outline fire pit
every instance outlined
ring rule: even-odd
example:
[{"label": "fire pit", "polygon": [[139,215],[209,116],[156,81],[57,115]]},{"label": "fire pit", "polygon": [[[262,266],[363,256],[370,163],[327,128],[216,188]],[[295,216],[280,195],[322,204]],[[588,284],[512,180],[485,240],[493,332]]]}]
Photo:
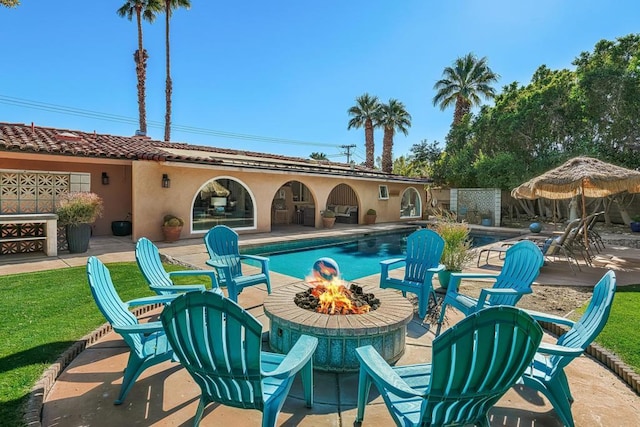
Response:
[{"label": "fire pit", "polygon": [[[373,345],[390,364],[396,361],[404,354],[405,344],[406,328],[413,316],[413,306],[405,297],[394,291],[366,286],[362,287],[362,295],[374,294],[373,300],[378,300],[379,306],[374,302],[368,309],[359,308],[351,314],[342,314],[342,308],[336,309],[341,304],[328,303],[329,311],[337,314],[320,313],[311,308],[302,308],[294,302],[296,295],[316,291],[317,286],[328,287],[340,280],[337,266],[332,260],[320,259],[313,266],[314,275],[306,281],[275,290],[267,297],[264,303],[265,314],[270,320],[269,342],[272,349],[279,352],[287,353],[301,334],[316,336],[319,341],[314,357],[314,369],[331,372],[342,372],[357,371],[359,367],[354,348],[369,344]],[[335,274],[329,271],[335,267]],[[355,287],[355,293],[361,292]]]}]

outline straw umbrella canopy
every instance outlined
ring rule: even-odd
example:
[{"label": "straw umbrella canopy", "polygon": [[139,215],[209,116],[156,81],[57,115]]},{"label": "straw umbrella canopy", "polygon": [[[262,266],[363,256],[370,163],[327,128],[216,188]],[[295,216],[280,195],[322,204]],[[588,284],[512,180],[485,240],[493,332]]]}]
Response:
[{"label": "straw umbrella canopy", "polygon": [[[640,172],[618,166],[588,157],[577,157],[569,160],[560,166],[528,181],[513,189],[511,195],[516,198],[531,199],[541,198],[556,199],[567,199],[581,194],[582,202],[582,219],[586,218],[585,197],[604,197],[626,191],[633,193],[640,192]],[[585,229],[585,245],[588,239]]]}]

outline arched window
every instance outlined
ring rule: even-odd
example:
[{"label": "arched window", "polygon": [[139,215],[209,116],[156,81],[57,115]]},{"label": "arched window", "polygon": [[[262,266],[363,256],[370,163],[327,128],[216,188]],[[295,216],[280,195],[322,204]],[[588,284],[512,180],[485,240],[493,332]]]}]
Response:
[{"label": "arched window", "polygon": [[412,218],[421,217],[422,209],[421,203],[421,199],[418,191],[414,188],[411,187],[406,189],[403,193],[401,201],[400,214],[400,218]]},{"label": "arched window", "polygon": [[207,231],[215,225],[226,225],[232,228],[250,228],[255,227],[255,210],[252,196],[247,188],[241,182],[228,178],[219,178],[208,181],[201,187],[195,197],[192,209],[192,232]]}]

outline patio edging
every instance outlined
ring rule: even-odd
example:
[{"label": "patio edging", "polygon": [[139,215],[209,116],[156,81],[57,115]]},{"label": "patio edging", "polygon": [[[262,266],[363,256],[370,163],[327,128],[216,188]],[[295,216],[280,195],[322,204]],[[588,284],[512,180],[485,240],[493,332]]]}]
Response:
[{"label": "patio edging", "polygon": [[[44,401],[59,376],[75,357],[87,347],[97,341],[112,330],[110,323],[105,323],[97,329],[79,340],[67,350],[48,368],[44,372],[40,378],[32,388],[25,409],[23,420],[27,427],[42,427],[42,412]],[[640,376],[614,354],[594,343],[587,347],[586,353],[615,374],[633,390],[640,397]],[[540,322],[544,329],[557,336],[561,335],[567,331],[567,327],[547,322]],[[136,317],[162,306],[162,304],[154,304],[136,308],[133,313]]]}]

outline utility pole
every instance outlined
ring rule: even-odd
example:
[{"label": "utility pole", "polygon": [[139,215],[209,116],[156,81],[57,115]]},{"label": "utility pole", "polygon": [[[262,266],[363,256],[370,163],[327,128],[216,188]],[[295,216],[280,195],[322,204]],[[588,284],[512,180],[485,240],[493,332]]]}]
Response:
[{"label": "utility pole", "polygon": [[342,148],[346,150],[346,152],[341,153],[345,155],[347,156],[347,163],[350,163],[351,153],[351,149],[356,147],[355,143],[350,145],[341,145],[340,148]]}]

